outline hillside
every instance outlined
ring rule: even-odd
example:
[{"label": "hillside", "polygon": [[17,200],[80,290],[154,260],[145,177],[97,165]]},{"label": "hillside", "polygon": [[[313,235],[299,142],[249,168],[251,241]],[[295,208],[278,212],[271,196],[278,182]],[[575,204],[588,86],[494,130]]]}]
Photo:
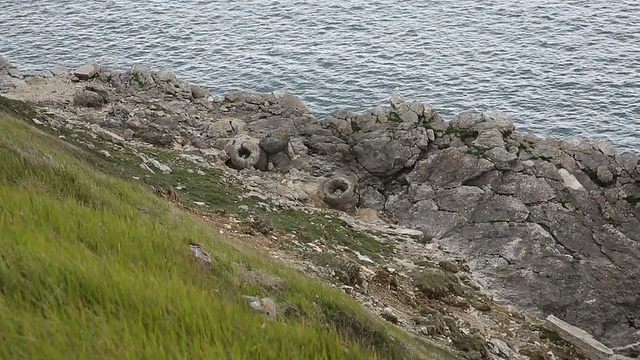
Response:
[{"label": "hillside", "polygon": [[[87,152],[32,127],[17,118],[14,109],[7,108],[6,98],[0,116],[0,341],[0,359],[54,359],[87,358],[126,358],[329,359],[412,358],[457,359],[448,352],[411,338],[363,311],[355,301],[339,291],[328,287],[239,244],[237,240],[224,237],[212,223],[184,210],[137,184],[109,176],[86,163]],[[285,304],[276,321],[268,321],[264,315],[254,311],[239,297],[243,294],[272,297],[278,303]],[[188,245],[196,241],[210,253],[211,265],[202,264],[192,256]]]}]

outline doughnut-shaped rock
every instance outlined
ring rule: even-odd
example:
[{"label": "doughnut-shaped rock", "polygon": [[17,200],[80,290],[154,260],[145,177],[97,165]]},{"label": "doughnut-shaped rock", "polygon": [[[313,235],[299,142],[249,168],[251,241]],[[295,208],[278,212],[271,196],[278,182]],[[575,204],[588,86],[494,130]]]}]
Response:
[{"label": "doughnut-shaped rock", "polygon": [[268,161],[266,153],[261,148],[259,145],[259,140],[248,136],[241,136],[230,141],[224,149],[228,156],[227,166],[240,170],[253,168],[261,170],[267,170]]},{"label": "doughnut-shaped rock", "polygon": [[335,175],[322,182],[320,189],[320,196],[321,200],[331,207],[338,210],[347,211],[352,209],[358,204],[358,196],[356,191],[355,184],[351,179],[343,175]]}]

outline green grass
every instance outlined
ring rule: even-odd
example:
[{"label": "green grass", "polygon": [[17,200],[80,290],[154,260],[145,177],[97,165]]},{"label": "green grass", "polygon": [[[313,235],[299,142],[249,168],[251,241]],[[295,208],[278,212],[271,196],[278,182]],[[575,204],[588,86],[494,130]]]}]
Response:
[{"label": "green grass", "polygon": [[390,254],[393,250],[393,245],[389,243],[379,241],[368,235],[361,232],[357,231],[350,227],[342,220],[329,213],[320,212],[314,213],[307,213],[300,210],[289,209],[265,215],[274,227],[290,232],[295,233],[302,242],[308,243],[319,239],[329,244],[334,244],[344,246],[368,256],[375,260],[380,259],[381,256]]},{"label": "green grass", "polygon": [[[4,103],[0,107],[13,116],[0,114],[0,290],[0,359],[139,359],[143,358],[278,359],[456,359],[453,355],[428,343],[418,341],[367,313],[352,299],[341,292],[254,253],[239,250],[217,234],[211,225],[154,195],[143,185],[106,175],[85,162],[84,149],[67,144],[16,119],[24,110],[10,111]],[[238,299],[243,294],[273,297],[281,307],[278,321],[270,322]],[[200,243],[210,252],[214,263],[206,268],[192,258],[187,245],[192,241]],[[275,279],[276,286],[265,286],[264,278]]]}]

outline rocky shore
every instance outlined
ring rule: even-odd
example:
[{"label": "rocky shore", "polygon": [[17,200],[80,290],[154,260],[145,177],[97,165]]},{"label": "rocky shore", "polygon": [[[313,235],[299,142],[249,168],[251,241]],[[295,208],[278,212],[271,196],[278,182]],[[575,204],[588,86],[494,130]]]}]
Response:
[{"label": "rocky shore", "polygon": [[[500,112],[463,113],[446,122],[430,105],[404,100],[400,94],[393,94],[389,107],[378,107],[360,114],[337,110],[329,119],[318,121],[299,98],[282,90],[267,94],[233,93],[218,97],[201,87],[181,81],[172,72],[151,70],[137,65],[126,72],[116,72],[90,63],[75,69],[57,69],[35,74],[24,74],[0,57],[0,95],[34,104],[40,111],[33,121],[60,130],[81,129],[114,145],[145,144],[167,149],[229,169],[235,177],[252,185],[256,193],[268,192],[283,205],[334,209],[355,216],[369,211],[382,229],[392,229],[404,239],[394,263],[403,263],[402,256],[419,256],[427,249],[437,248],[460,265],[467,266],[477,287],[497,301],[542,318],[552,315],[588,332],[611,349],[632,358],[640,355],[640,166],[638,153],[619,153],[611,143],[602,140],[542,138],[518,133],[508,114]],[[362,288],[362,280],[344,280],[344,286]],[[514,353],[502,358],[522,358]]]}]

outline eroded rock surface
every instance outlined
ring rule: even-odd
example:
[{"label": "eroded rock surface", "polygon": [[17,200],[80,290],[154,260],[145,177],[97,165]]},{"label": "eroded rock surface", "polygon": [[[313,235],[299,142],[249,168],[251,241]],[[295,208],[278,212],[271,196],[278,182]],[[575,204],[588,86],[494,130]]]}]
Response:
[{"label": "eroded rock surface", "polygon": [[[240,171],[262,170],[265,176],[275,176],[292,194],[287,201],[307,202],[345,210],[366,207],[392,216],[398,224],[421,231],[421,247],[433,241],[464,256],[475,276],[495,298],[542,317],[553,315],[589,332],[609,347],[621,347],[640,341],[640,172],[638,154],[619,154],[609,142],[578,139],[544,139],[518,133],[508,115],[500,112],[463,113],[448,123],[429,105],[406,101],[396,93],[389,107],[378,107],[361,114],[338,111],[325,121],[316,120],[300,99],[284,91],[266,94],[232,93],[220,98],[182,81],[169,72],[157,72],[136,65],[124,74],[90,64],[73,71],[56,71],[55,75],[23,77],[15,68],[0,58],[0,91],[11,98],[35,102],[44,108],[44,119],[53,127],[81,127],[113,143],[141,142],[213,159]],[[344,180],[326,184],[323,196],[320,184],[338,174]],[[496,353],[510,352],[499,342],[495,342]]]}]

